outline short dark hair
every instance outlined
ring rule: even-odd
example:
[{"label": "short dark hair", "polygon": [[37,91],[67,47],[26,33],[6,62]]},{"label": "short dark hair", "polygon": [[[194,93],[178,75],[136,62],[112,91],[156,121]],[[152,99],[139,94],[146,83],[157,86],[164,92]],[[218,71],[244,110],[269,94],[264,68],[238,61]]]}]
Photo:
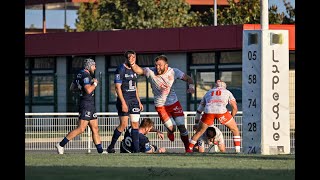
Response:
[{"label": "short dark hair", "polygon": [[128,59],[128,55],[131,54],[136,54],[136,52],[132,50],[128,50],[124,53],[124,57],[127,59]]},{"label": "short dark hair", "polygon": [[149,118],[144,118],[141,122],[139,127],[144,128],[154,126],[154,122]]},{"label": "short dark hair", "polygon": [[[210,138],[214,138],[216,135],[216,131],[214,127],[208,127],[206,133],[207,137]],[[211,137],[208,132],[208,131],[212,131],[213,133],[213,134]]]},{"label": "short dark hair", "polygon": [[159,60],[163,60],[167,63],[168,62],[168,58],[164,55],[162,55],[164,54],[160,55],[155,58],[155,62],[157,62]]}]

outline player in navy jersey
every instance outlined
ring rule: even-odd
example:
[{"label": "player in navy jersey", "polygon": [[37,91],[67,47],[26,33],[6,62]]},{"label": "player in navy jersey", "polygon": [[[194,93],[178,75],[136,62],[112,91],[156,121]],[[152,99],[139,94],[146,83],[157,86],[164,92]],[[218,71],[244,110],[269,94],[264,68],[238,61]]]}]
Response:
[{"label": "player in navy jersey", "polygon": [[120,122],[119,126],[115,129],[112,138],[112,140],[107,149],[107,153],[115,153],[114,146],[121,134],[125,129],[128,125],[128,120],[130,116],[130,120],[132,129],[132,137],[134,150],[134,154],[139,152],[139,134],[138,130],[139,126],[140,111],[143,111],[143,105],[142,105],[138,94],[138,90],[136,86],[138,76],[132,70],[129,66],[128,58],[136,58],[136,54],[133,50],[129,50],[124,53],[125,61],[124,63],[118,66],[115,72],[114,76],[115,90],[117,94],[117,99],[116,106]]},{"label": "player in navy jersey", "polygon": [[[150,142],[147,136],[145,135],[152,131],[156,131],[161,139],[165,138],[164,137],[162,132],[153,128],[154,124],[154,123],[150,118],[146,118],[141,121],[139,128],[139,146],[140,152],[147,153],[163,153],[167,150],[163,147],[159,148],[155,145],[150,144]],[[134,152],[132,136],[132,129],[130,126],[126,131],[124,137],[125,138],[121,141],[120,148],[120,152],[123,153],[130,153]]]},{"label": "player in navy jersey", "polygon": [[77,128],[68,133],[66,137],[64,137],[60,143],[56,144],[56,147],[59,155],[64,153],[64,146],[71,140],[78,135],[84,132],[87,126],[89,125],[91,129],[92,133],[92,137],[97,149],[98,153],[104,153],[101,143],[98,126],[98,121],[94,101],[94,91],[98,84],[98,80],[92,77],[96,69],[96,65],[93,59],[84,59],[83,70],[82,68],[73,81],[70,86],[70,90],[74,92],[78,92],[80,97],[79,110],[79,119]]}]

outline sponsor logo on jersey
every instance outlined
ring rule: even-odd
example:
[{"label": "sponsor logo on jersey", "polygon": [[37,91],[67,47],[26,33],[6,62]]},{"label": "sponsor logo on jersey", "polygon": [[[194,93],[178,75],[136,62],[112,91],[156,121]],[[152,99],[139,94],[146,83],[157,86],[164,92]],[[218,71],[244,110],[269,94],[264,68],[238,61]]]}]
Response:
[{"label": "sponsor logo on jersey", "polygon": [[84,78],[84,84],[88,84],[90,81],[88,77]]},{"label": "sponsor logo on jersey", "polygon": [[115,74],[115,80],[120,80],[120,74]]}]

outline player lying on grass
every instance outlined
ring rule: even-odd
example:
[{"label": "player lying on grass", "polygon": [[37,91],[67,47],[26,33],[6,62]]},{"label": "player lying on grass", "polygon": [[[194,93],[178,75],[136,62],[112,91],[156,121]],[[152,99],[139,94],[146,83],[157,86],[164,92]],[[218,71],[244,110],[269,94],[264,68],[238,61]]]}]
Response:
[{"label": "player lying on grass", "polygon": [[[163,140],[164,136],[162,132],[158,130],[154,129],[154,122],[149,118],[144,118],[141,122],[139,128],[139,144],[140,152],[145,153],[163,153],[167,150],[163,147],[158,148],[156,145],[150,144],[150,142],[147,136],[146,135],[150,132],[157,132],[158,136]],[[133,151],[133,145],[131,132],[132,128],[132,126],[128,127],[125,133],[124,138],[121,142],[120,147],[120,153],[132,153]]]}]

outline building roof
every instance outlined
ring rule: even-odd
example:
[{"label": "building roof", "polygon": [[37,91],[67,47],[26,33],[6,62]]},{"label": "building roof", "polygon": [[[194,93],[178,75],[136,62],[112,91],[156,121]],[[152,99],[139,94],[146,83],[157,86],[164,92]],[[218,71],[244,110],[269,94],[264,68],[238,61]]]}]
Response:
[{"label": "building roof", "polygon": [[[126,49],[134,49],[138,53],[150,53],[173,52],[193,52],[216,51],[218,50],[223,51],[241,50],[242,46],[243,30],[249,30],[260,29],[260,25],[246,24],[242,25],[232,25],[218,26],[196,27],[172,28],[150,29],[122,30],[111,31],[75,32],[47,33],[43,34],[25,34],[25,57],[57,56],[90,55],[121,54]],[[295,25],[269,25],[269,29],[285,30],[289,30],[289,50],[295,50]],[[128,45],[127,41],[134,42],[129,44]]]}]

